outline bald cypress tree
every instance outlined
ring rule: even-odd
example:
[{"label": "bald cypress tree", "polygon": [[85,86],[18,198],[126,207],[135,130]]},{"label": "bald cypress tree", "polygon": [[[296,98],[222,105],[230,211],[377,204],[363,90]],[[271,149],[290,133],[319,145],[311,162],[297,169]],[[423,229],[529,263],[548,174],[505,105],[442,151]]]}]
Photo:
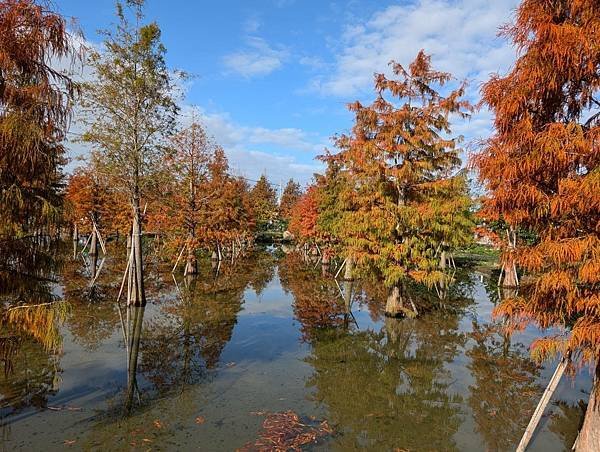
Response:
[{"label": "bald cypress tree", "polygon": [[141,25],[143,0],[130,0],[125,3],[116,2],[118,23],[114,30],[104,30],[104,50],[91,52],[89,63],[94,71],[95,80],[85,85],[83,107],[86,114],[87,129],[82,139],[92,145],[100,168],[111,177],[114,185],[129,196],[132,212],[132,254],[128,300],[135,305],[145,305],[142,246],[142,199],[156,182],[161,162],[169,148],[165,139],[173,133],[177,109],[173,96],[173,81],[164,59],[166,50],[161,41],[161,31],[156,23]]},{"label": "bald cypress tree", "polygon": [[6,265],[9,271],[33,272],[31,251],[37,234],[50,232],[50,227],[58,223],[61,204],[60,191],[63,185],[61,167],[65,160],[63,141],[65,137],[78,87],[69,76],[52,68],[49,62],[54,59],[78,59],[78,52],[67,32],[64,18],[32,0],[8,0],[0,2],[0,258],[0,271]]},{"label": "bald cypress tree", "polygon": [[460,137],[451,138],[450,115],[467,116],[470,106],[463,98],[464,84],[444,96],[435,90],[451,81],[451,74],[436,71],[432,68],[429,57],[421,51],[407,69],[393,62],[394,80],[378,73],[375,78],[376,101],[367,106],[355,101],[349,108],[355,115],[355,122],[351,135],[341,135],[336,142],[339,152],[325,158],[330,162],[340,166],[349,182],[340,195],[343,203],[350,208],[344,212],[341,222],[348,246],[348,255],[360,265],[373,267],[381,272],[390,291],[385,313],[390,316],[398,316],[416,310],[411,299],[409,309],[405,306],[406,285],[411,280],[431,286],[444,282],[447,277],[439,267],[439,248],[442,243],[450,243],[453,224],[444,205],[460,197],[465,197],[465,185],[460,183],[456,172],[460,164],[458,144]]},{"label": "bald cypress tree", "polygon": [[504,266],[516,265],[528,272],[519,294],[503,300],[497,311],[497,315],[506,315],[516,329],[532,321],[543,328],[553,328],[562,332],[536,341],[532,348],[535,357],[542,360],[561,354],[578,364],[589,363],[595,367],[593,388],[584,423],[577,445],[577,450],[600,450],[600,140],[600,9],[600,4],[597,0],[561,1],[524,0],[518,8],[515,22],[504,29],[520,52],[512,70],[504,76],[495,75],[482,87],[483,103],[493,111],[495,130],[474,160],[489,194],[483,205],[483,212],[489,219],[505,221],[512,230],[530,231],[536,237],[533,241],[514,240],[503,249]]}]

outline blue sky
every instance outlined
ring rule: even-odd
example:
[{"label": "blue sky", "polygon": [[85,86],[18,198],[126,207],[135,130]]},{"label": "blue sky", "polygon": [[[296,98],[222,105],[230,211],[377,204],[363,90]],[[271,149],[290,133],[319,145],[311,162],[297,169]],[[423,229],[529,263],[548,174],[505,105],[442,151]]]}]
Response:
[{"label": "blue sky", "polygon": [[[194,1],[184,0],[147,0],[145,11],[148,20],[156,20],[161,27],[169,66],[195,75],[187,87],[183,111],[192,105],[198,106],[207,129],[226,149],[233,172],[253,179],[265,172],[275,184],[292,177],[304,183],[322,166],[313,158],[330,145],[333,134],[349,131],[353,117],[346,111],[346,104],[357,99],[367,102],[372,98],[372,80],[374,72],[388,72],[388,61],[392,59],[407,65],[421,48],[432,55],[434,67],[454,73],[457,78],[470,80],[469,98],[476,103],[480,85],[493,72],[505,72],[514,60],[514,51],[505,39],[497,37],[498,27],[511,20],[517,0],[448,0],[382,1],[362,0],[335,1],[319,0]],[[56,0],[56,6],[63,15],[76,18],[88,41],[99,44],[98,29],[109,27],[114,21],[114,1]],[[454,131],[465,136],[467,146],[489,133],[490,115],[483,110],[467,122],[460,121],[455,124]],[[72,155],[82,150],[73,144]]]}]

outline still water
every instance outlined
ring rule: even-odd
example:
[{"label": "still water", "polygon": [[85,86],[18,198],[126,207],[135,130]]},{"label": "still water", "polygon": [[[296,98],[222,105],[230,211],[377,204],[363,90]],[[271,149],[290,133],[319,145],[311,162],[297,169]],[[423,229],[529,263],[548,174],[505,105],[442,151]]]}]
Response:
[{"label": "still water", "polygon": [[[38,306],[10,310],[3,315],[0,333],[0,422],[2,450],[275,450],[276,445],[301,450],[449,451],[514,450],[555,365],[538,366],[529,359],[528,346],[540,334],[533,327],[508,339],[490,317],[498,292],[488,271],[476,267],[459,272],[443,303],[424,290],[417,295],[426,308],[418,319],[385,319],[382,310],[385,292],[376,282],[336,283],[296,255],[270,249],[258,251],[240,262],[223,264],[217,269],[205,261],[197,278],[172,277],[168,268],[148,253],[148,305],[144,308],[126,308],[115,303],[124,267],[123,259],[112,258],[94,263],[100,269],[94,288],[89,288],[94,266],[88,257],[64,257],[62,265],[48,281],[14,288],[13,297],[22,302],[34,298]],[[585,369],[578,376],[563,378],[530,449],[542,451],[570,450],[583,415],[581,400],[587,400],[591,380]]]}]

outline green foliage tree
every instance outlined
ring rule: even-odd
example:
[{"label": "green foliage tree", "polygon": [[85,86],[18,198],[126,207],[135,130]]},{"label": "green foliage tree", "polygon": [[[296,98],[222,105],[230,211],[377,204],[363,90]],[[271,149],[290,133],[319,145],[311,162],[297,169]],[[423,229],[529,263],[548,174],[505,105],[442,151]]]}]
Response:
[{"label": "green foliage tree", "polygon": [[290,179],[284,188],[279,206],[279,218],[287,222],[291,219],[292,213],[294,206],[299,199],[302,194],[302,191],[300,185],[292,179]]},{"label": "green foliage tree", "polygon": [[[132,243],[132,256],[128,300],[135,305],[145,305],[142,248],[142,216],[141,199],[157,181],[156,175],[160,172],[160,163],[168,149],[165,140],[174,130],[177,109],[173,96],[174,89],[171,75],[165,63],[165,48],[160,40],[161,34],[159,26],[155,23],[141,25],[143,0],[130,0],[125,3],[117,2],[118,24],[114,30],[103,30],[104,46],[103,51],[91,50],[88,64],[94,69],[94,81],[85,85],[82,105],[86,116],[87,129],[82,140],[91,144],[98,159],[103,165],[105,173],[112,177],[114,184],[128,194],[133,212]],[[129,19],[132,14],[134,23]]]},{"label": "green foliage tree", "polygon": [[257,222],[264,224],[270,222],[275,218],[277,210],[277,197],[275,189],[271,185],[266,176],[262,175],[251,190],[250,195]]}]

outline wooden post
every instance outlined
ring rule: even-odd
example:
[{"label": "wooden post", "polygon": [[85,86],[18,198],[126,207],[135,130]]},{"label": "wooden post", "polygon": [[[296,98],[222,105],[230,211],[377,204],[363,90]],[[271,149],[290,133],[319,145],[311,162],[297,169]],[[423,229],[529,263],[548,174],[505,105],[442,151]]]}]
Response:
[{"label": "wooden post", "polygon": [[555,371],[536,408],[525,431],[523,436],[516,450],[518,452],[524,452],[526,449],[545,410],[545,409],[558,385],[568,363],[568,359],[566,357],[561,359]]},{"label": "wooden post", "polygon": [[79,239],[78,227],[77,223],[74,223],[73,228],[73,238],[72,236],[73,244],[73,257],[75,258],[77,254],[77,250]]},{"label": "wooden post", "polygon": [[186,247],[187,243],[187,241],[182,248],[178,256],[175,264],[172,270],[172,273],[174,273],[176,269],[184,251]]},{"label": "wooden post", "polygon": [[344,260],[337,271],[336,275],[335,275],[334,279],[337,279],[340,273],[347,261],[347,259],[344,259]]}]

